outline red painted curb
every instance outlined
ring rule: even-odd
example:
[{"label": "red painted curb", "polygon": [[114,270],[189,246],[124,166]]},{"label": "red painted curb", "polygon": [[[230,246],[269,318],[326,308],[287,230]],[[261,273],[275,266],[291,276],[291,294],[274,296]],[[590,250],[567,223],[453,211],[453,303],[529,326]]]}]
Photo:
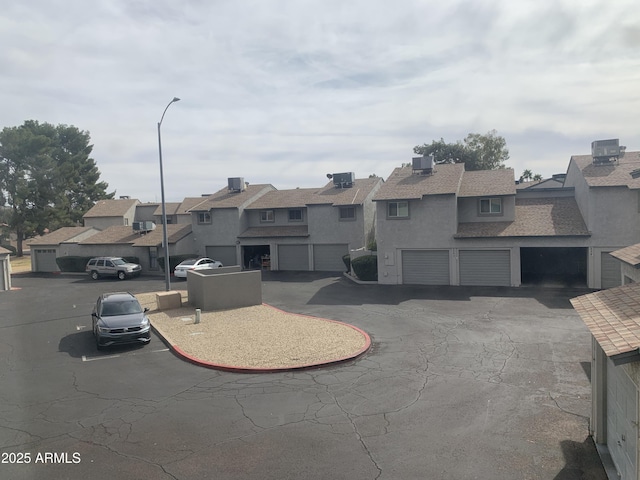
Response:
[{"label": "red painted curb", "polygon": [[219,364],[202,360],[195,357],[183,351],[179,346],[170,344],[166,340],[156,328],[153,329],[176,355],[193,364],[213,369],[224,371],[239,373],[273,373],[287,371],[316,368],[333,365],[355,359],[367,352],[371,346],[371,341],[370,337],[366,332],[359,328],[344,322],[301,314],[288,312],[264,303],[261,305],[266,306],[287,314],[310,318],[323,321],[335,323],[346,326],[355,330],[362,334],[365,338],[365,345],[356,353],[343,357],[319,363],[304,364],[281,367],[273,367],[265,368]]}]

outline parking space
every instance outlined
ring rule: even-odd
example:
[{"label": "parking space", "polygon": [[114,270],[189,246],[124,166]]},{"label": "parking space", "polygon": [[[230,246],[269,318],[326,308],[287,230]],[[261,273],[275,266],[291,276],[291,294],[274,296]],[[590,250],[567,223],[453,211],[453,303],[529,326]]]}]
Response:
[{"label": "parking space", "polygon": [[371,334],[374,347],[364,356],[347,364],[304,371],[266,374],[243,374],[214,371],[189,364],[172,355],[155,335],[147,346],[124,347],[97,353],[89,330],[91,305],[101,292],[125,288],[133,293],[164,290],[163,280],[143,277],[125,282],[95,282],[83,277],[15,276],[12,282],[21,289],[0,294],[0,453],[29,453],[33,460],[40,453],[68,454],[69,462],[16,464],[0,463],[0,478],[25,479],[42,478],[235,479],[400,479],[426,478],[557,479],[580,478],[602,480],[606,478],[588,433],[590,335],[567,301],[577,291],[530,289],[355,285],[342,278],[328,275],[264,272],[263,291],[265,302],[289,311],[349,322]]}]

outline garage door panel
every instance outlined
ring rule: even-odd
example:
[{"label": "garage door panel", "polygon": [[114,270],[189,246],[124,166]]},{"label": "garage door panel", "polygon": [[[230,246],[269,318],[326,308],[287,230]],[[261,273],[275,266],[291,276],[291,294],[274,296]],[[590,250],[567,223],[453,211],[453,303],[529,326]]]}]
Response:
[{"label": "garage door panel", "polygon": [[38,249],[32,251],[32,254],[35,255],[35,264],[37,272],[55,272],[59,271],[56,261],[56,249]]},{"label": "garage door panel", "polygon": [[314,245],[314,271],[327,271],[340,272],[345,271],[346,267],[342,259],[343,256],[349,253],[347,244],[333,244],[321,245]]},{"label": "garage door panel", "polygon": [[304,271],[309,271],[309,249],[308,245],[278,245],[278,270]]},{"label": "garage door panel", "polygon": [[449,250],[404,250],[402,253],[402,275],[404,284],[439,285],[450,285]]},{"label": "garage door panel", "polygon": [[616,367],[612,361],[607,359],[607,443],[611,456],[622,479],[635,479],[637,456],[637,394],[635,386],[622,367]]},{"label": "garage door panel", "polygon": [[206,256],[210,258],[221,262],[225,266],[233,266],[238,264],[237,259],[235,246],[207,246],[205,252],[206,250]]},{"label": "garage door panel", "polygon": [[469,286],[511,286],[511,275],[510,250],[459,250],[460,285]]}]

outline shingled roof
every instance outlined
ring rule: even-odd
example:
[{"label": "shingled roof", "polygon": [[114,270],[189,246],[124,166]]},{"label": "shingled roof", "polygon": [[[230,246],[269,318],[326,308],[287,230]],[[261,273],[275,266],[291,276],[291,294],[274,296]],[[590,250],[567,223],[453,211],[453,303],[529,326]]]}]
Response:
[{"label": "shingled roof", "polygon": [[98,232],[98,230],[93,227],[81,227],[62,227],[55,231],[37,238],[31,239],[27,242],[29,246],[48,245],[57,245],[61,243],[71,241],[76,237],[92,230]]},{"label": "shingled roof", "polygon": [[[134,231],[131,226],[111,226],[82,241],[78,244],[86,245],[127,244],[135,246],[156,246],[162,244],[162,228],[157,228],[145,234]],[[167,233],[169,243],[174,243],[192,232],[191,224],[167,224]]]},{"label": "shingled roof", "polygon": [[309,237],[308,226],[304,225],[300,225],[298,226],[279,226],[257,227],[251,227],[244,231],[238,238],[257,238],[280,237]]},{"label": "shingled roof", "polygon": [[460,189],[458,195],[460,197],[494,196],[515,195],[516,191],[516,187],[514,173],[514,169],[496,169],[498,170],[464,171]]},{"label": "shingled roof", "polygon": [[308,205],[329,204],[336,206],[362,205],[369,194],[383,181],[378,177],[371,177],[373,178],[356,179],[351,188],[336,188],[331,180],[325,186],[317,191],[308,201]]},{"label": "shingled roof", "polygon": [[571,299],[571,303],[603,350],[608,357],[612,357],[614,363],[626,363],[624,360],[625,354],[632,354],[632,359],[639,360],[638,353],[640,346],[640,283],[633,283],[627,285],[599,291]]},{"label": "shingled roof", "polygon": [[[165,207],[167,215],[174,215],[189,214],[191,209],[206,201],[208,197],[187,197],[181,202],[173,202],[165,203]],[[157,209],[154,211],[154,215],[158,216],[162,215],[162,206],[163,205],[159,204]]]},{"label": "shingled roof", "polygon": [[252,184],[247,186],[242,192],[230,192],[226,187],[211,195],[202,199],[200,203],[195,206],[188,209],[188,211],[207,211],[218,208],[240,208],[254,197],[258,195],[276,189],[271,184]]},{"label": "shingled roof", "polygon": [[429,175],[423,175],[413,174],[413,170],[411,166],[396,168],[377,192],[373,199],[375,201],[421,199],[424,195],[457,194],[459,190],[464,170],[464,164],[439,164],[434,166],[433,174]]},{"label": "shingled roof", "polygon": [[263,209],[290,208],[305,207],[312,197],[319,190],[316,188],[299,188],[301,189],[279,190],[275,190],[268,192],[247,206],[246,209],[250,210]]},{"label": "shingled roof", "polygon": [[636,178],[632,177],[631,173],[636,170],[640,169],[640,152],[626,152],[623,156],[619,158],[617,164],[605,165],[594,165],[592,155],[571,156],[571,161],[575,163],[581,171],[585,180],[590,187],[606,187],[625,186],[632,189],[640,189],[640,177]]},{"label": "shingled roof", "polygon": [[106,200],[100,200],[88,211],[83,216],[83,218],[102,217],[116,217],[125,215],[129,211],[131,207],[140,203],[138,199],[110,199]]},{"label": "shingled roof", "polygon": [[610,255],[631,266],[636,267],[640,266],[640,243],[634,245],[617,250],[609,253]]},{"label": "shingled roof", "polygon": [[505,237],[554,236],[590,236],[576,202],[573,197],[559,197],[555,198],[541,198],[523,199],[515,198],[515,221],[509,222],[478,222],[460,223],[455,238]]}]

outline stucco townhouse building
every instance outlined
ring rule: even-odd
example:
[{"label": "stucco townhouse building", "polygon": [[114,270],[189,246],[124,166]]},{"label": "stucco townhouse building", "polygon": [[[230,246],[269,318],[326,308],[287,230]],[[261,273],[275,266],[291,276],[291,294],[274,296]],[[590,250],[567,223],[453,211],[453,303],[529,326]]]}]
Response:
[{"label": "stucco townhouse building", "polygon": [[618,264],[609,252],[640,241],[639,191],[640,181],[631,174],[639,167],[639,153],[620,150],[617,156],[602,157],[591,155],[572,156],[566,174],[556,176],[552,185],[533,184],[529,187],[516,185],[513,170],[465,171],[463,164],[435,164],[414,159],[413,165],[395,169],[374,198],[377,208],[378,279],[384,284],[467,285],[515,286],[536,284],[582,286],[593,288],[609,288],[621,284]]}]

